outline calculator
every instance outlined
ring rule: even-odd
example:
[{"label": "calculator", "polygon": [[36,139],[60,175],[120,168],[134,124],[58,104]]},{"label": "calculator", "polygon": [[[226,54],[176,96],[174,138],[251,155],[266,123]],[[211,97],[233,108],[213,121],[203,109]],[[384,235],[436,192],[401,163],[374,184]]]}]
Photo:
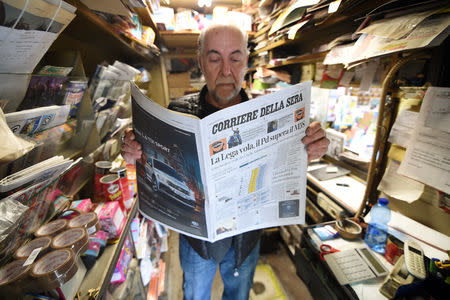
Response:
[{"label": "calculator", "polygon": [[389,273],[385,267],[367,247],[351,249],[329,254],[323,256],[328,265],[338,281],[342,285],[374,278],[384,276]]},{"label": "calculator", "polygon": [[422,279],[426,279],[426,272],[425,267],[423,250],[418,243],[412,240],[406,240],[404,244],[404,249],[405,263],[407,271],[412,275],[417,278]]}]

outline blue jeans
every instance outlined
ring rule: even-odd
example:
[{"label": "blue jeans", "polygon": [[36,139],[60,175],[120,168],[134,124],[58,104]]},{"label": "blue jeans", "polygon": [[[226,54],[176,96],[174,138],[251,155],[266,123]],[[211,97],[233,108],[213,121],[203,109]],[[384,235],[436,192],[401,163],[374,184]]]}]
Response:
[{"label": "blue jeans", "polygon": [[183,279],[183,285],[184,299],[189,300],[209,300],[211,297],[211,290],[212,284],[218,264],[224,287],[224,291],[221,299],[230,300],[244,300],[248,299],[250,290],[253,284],[253,279],[255,270],[259,257],[260,241],[238,269],[239,276],[234,277],[235,269],[234,249],[233,245],[219,264],[212,259],[206,260],[199,256],[184,237],[180,234],[180,240],[179,251],[181,266],[184,272]]}]

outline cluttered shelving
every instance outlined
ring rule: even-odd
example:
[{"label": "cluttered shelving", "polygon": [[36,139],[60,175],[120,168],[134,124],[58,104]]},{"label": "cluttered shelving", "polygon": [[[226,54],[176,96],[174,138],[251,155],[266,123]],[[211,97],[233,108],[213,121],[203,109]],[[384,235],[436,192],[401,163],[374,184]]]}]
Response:
[{"label": "cluttered shelving", "polygon": [[[0,286],[0,299],[6,291],[12,291],[12,295],[34,292],[50,295],[56,287],[66,297],[83,299],[102,298],[108,293],[129,293],[131,287],[137,286],[135,293],[139,293],[142,299],[146,297],[152,273],[150,272],[146,283],[142,282],[136,263],[128,270],[137,274],[138,282],[124,282],[128,264],[133,256],[142,260],[148,260],[147,266],[151,265],[147,243],[149,236],[136,251],[140,225],[151,227],[146,234],[153,234],[154,227],[138,218],[136,199],[127,215],[126,208],[117,208],[118,201],[113,201],[109,198],[93,199],[95,162],[102,160],[114,161],[120,151],[120,138],[125,127],[129,125],[130,107],[129,81],[142,71],[146,78],[135,81],[147,90],[155,68],[156,79],[159,72],[159,49],[155,44],[160,43],[160,36],[150,14],[150,9],[145,7],[137,8],[135,13],[124,7],[130,13],[120,17],[92,10],[87,4],[97,4],[89,1],[72,1],[32,0],[12,2],[0,0],[0,9],[7,7],[7,20],[22,12],[24,18],[17,28],[11,28],[9,47],[0,53],[0,65],[2,109],[7,117],[3,127],[13,130],[7,139],[16,137],[24,149],[11,149],[13,156],[3,159],[0,167],[2,200],[0,204],[3,209],[14,211],[14,217],[5,223],[7,230],[1,241],[0,253],[1,267],[9,264],[16,248],[36,239],[36,230],[57,219],[59,223],[70,210],[92,215],[94,207],[100,209],[114,207],[115,211],[121,210],[126,219],[123,223],[115,224],[117,230],[123,230],[123,234],[109,236],[109,243],[101,253],[98,243],[88,249],[84,246],[77,249],[71,256],[73,263],[60,281],[47,286],[21,286],[15,283]],[[142,37],[140,31],[134,32],[130,26],[120,27],[108,22],[109,18],[119,20],[142,21]],[[48,25],[48,33],[44,33],[38,22],[22,27],[27,21],[36,19]],[[103,239],[109,227],[100,220],[95,227],[97,232],[102,231]],[[159,241],[153,244],[153,256],[160,246]],[[142,68],[139,72],[126,63],[136,64]],[[21,45],[25,45],[22,56],[16,54]],[[119,70],[112,66],[113,62],[127,68]],[[36,35],[34,39],[21,37],[32,33]],[[125,269],[116,267],[118,261],[122,261]],[[94,261],[95,268],[85,268]],[[116,0],[111,6],[124,4]],[[102,76],[108,67],[108,78]],[[154,34],[144,38],[144,32]],[[59,255],[66,255],[71,251],[63,251]],[[86,236],[91,237],[92,231],[87,231]],[[117,164],[124,164],[123,160],[118,160]],[[117,222],[117,218],[107,222]]]},{"label": "cluttered shelving", "polygon": [[[323,60],[324,57],[326,56],[327,52],[319,52],[319,53],[296,56],[289,57],[285,59],[275,59],[270,63],[266,65],[260,66],[268,69],[295,64],[307,63],[311,63]],[[256,71],[256,67],[252,68],[248,68],[248,72],[252,72]]]},{"label": "cluttered shelving", "polygon": [[138,204],[137,203],[137,199],[135,199],[131,208],[127,216],[127,220],[123,228],[123,234],[121,234],[118,240],[114,241],[114,243],[107,245],[103,253],[91,268],[91,271],[86,274],[79,288],[77,293],[80,299],[87,299],[89,295],[104,295],[109,284],[121,252],[123,246],[127,237],[129,238],[130,225],[134,217],[136,217]]},{"label": "cluttered shelving", "polygon": [[[150,62],[155,60],[160,51],[158,47],[153,43],[156,39],[157,32],[154,31],[155,36],[152,42],[143,41],[130,34],[125,34],[117,30],[118,27],[111,24],[91,10],[80,1],[72,0],[68,2],[77,7],[77,16],[69,26],[60,39],[57,40],[53,48],[59,49],[63,49],[70,45],[78,44],[78,47],[83,48],[90,52],[95,57],[99,56],[95,52],[99,50],[104,57],[117,57],[118,56],[124,59],[136,61],[137,58],[146,60]],[[145,16],[146,23],[151,21],[151,16],[147,16],[141,12],[139,16]],[[148,24],[153,29],[152,23]],[[86,62],[87,57],[83,57]],[[90,73],[90,68],[87,73]]]}]

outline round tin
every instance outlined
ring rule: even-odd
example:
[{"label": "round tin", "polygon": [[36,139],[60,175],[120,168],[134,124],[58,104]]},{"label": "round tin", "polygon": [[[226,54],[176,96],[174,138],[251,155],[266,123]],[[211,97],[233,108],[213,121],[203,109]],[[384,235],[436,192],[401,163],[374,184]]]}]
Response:
[{"label": "round tin", "polygon": [[120,182],[123,194],[124,203],[131,198],[130,192],[128,179],[127,176],[127,169],[124,167],[120,167],[118,168],[114,168],[110,169],[110,173],[119,175],[120,179]]},{"label": "round tin", "polygon": [[87,233],[85,229],[80,227],[75,227],[77,228],[72,228],[65,231],[61,233],[54,237],[51,246],[54,249],[60,249],[67,248],[72,249],[76,256],[77,255],[82,254],[86,249],[86,243],[88,248],[89,244],[89,241]]},{"label": "round tin", "polygon": [[124,211],[125,211],[124,201],[122,188],[121,187],[119,175],[115,174],[104,175],[100,180],[101,185],[102,184],[105,197],[106,201],[119,201],[119,204],[123,212]]},{"label": "round tin", "polygon": [[94,188],[94,202],[100,202],[104,201],[104,195],[102,187],[100,183],[100,178],[108,174],[112,166],[112,163],[108,161],[97,161],[95,164]]},{"label": "round tin", "polygon": [[81,227],[86,229],[88,235],[94,234],[94,233],[98,231],[99,227],[97,214],[94,212],[87,212],[89,213],[84,213],[74,218],[69,221],[68,227],[71,228]]},{"label": "round tin", "polygon": [[37,237],[48,236],[54,236],[66,229],[68,222],[67,220],[63,219],[58,219],[43,225],[37,229],[35,233],[33,234]]},{"label": "round tin", "polygon": [[29,273],[33,265],[24,266],[26,259],[20,260],[15,260],[10,263],[0,267],[0,296],[5,298],[3,299],[9,299],[17,297],[25,291],[27,291],[31,280]]},{"label": "round tin", "polygon": [[51,252],[46,255],[33,264],[30,274],[37,282],[42,290],[51,290],[60,286],[72,278],[78,267],[75,259],[75,255],[72,249],[59,249]]},{"label": "round tin", "polygon": [[13,257],[17,260],[22,259],[27,259],[33,250],[38,249],[36,248],[41,248],[41,249],[37,258],[39,258],[46,254],[50,248],[50,243],[51,245],[52,238],[48,236],[42,236],[44,237],[37,238],[26,243],[25,243],[20,247],[16,250]]}]

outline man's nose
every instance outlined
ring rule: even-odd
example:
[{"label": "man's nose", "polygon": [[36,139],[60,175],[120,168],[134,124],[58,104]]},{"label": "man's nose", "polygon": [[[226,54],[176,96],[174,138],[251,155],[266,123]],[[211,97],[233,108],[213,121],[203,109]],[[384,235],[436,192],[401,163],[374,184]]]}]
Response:
[{"label": "man's nose", "polygon": [[222,64],[222,73],[224,76],[228,76],[231,75],[231,65],[228,61],[224,60]]}]

